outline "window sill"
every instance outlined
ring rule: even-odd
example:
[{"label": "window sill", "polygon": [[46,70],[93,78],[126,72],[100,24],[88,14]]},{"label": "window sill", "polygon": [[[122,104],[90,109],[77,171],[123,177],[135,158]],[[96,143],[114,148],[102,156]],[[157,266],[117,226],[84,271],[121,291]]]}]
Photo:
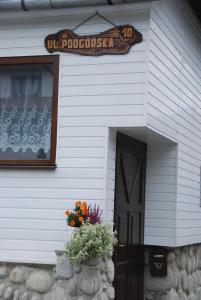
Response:
[{"label": "window sill", "polygon": [[43,165],[0,165],[0,169],[35,169],[39,170],[38,169],[44,170],[48,169],[46,170],[53,170],[57,168],[57,165],[48,165],[50,166],[46,165],[42,166]]}]

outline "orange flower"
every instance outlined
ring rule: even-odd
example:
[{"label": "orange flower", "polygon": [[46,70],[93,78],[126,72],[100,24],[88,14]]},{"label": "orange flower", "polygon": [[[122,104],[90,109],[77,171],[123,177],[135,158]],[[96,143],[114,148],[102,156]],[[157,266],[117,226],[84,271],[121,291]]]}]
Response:
[{"label": "orange flower", "polygon": [[83,221],[83,217],[81,215],[79,218],[80,223],[81,222]]},{"label": "orange flower", "polygon": [[73,220],[72,219],[69,223],[70,226],[74,227],[75,225],[75,221]]},{"label": "orange flower", "polygon": [[83,216],[87,216],[87,210],[84,210],[83,212]]},{"label": "orange flower", "polygon": [[81,207],[80,205],[80,210],[83,212],[85,212],[87,208],[87,203],[86,202],[82,202]]},{"label": "orange flower", "polygon": [[81,201],[76,201],[75,204],[77,206],[81,206]]},{"label": "orange flower", "polygon": [[68,216],[69,216],[70,212],[67,210],[66,212],[65,210],[65,215]]}]

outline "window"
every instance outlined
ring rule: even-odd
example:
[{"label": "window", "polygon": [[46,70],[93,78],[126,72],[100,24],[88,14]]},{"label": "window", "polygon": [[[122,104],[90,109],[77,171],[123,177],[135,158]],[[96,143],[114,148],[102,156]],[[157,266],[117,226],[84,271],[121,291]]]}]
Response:
[{"label": "window", "polygon": [[57,114],[58,80],[58,69],[59,61],[58,56],[53,56],[26,57],[4,58],[0,58],[0,165],[9,166],[15,165],[22,166],[55,166],[56,148]]},{"label": "window", "polygon": [[[41,90],[42,84],[42,79],[41,74],[39,75],[26,74],[24,75],[21,74],[17,75],[11,76],[11,98],[12,98],[19,101],[24,99],[27,98],[38,99],[36,98],[42,97],[42,88]],[[46,85],[48,82],[47,80]]]}]

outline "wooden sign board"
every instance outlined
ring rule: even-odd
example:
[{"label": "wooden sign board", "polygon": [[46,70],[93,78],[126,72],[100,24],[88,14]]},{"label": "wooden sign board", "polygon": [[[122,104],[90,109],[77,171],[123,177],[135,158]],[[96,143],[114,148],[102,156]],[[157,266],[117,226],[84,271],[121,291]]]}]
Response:
[{"label": "wooden sign board", "polygon": [[125,25],[121,26],[117,26],[99,34],[91,35],[85,35],[81,36],[76,34],[71,30],[66,29],[58,32],[59,33],[48,35],[45,39],[45,46],[48,52],[52,53],[56,51],[72,53],[89,56],[97,56],[109,54],[124,54],[128,53],[131,47],[137,43],[139,43],[143,40],[142,38],[142,34],[137,31],[133,26],[129,25]]}]

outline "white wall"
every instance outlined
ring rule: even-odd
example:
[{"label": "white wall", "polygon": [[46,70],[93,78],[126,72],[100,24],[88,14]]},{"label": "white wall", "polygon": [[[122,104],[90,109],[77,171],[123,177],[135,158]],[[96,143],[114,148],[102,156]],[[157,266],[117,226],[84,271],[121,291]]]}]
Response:
[{"label": "white wall", "polygon": [[[115,137],[107,129],[111,126],[145,126],[145,89],[148,51],[147,53],[148,4],[134,4],[130,5],[101,7],[99,10],[102,14],[118,24],[130,23],[143,34],[144,41],[134,47],[128,55],[120,56],[87,57],[70,54],[60,54],[59,116],[58,121],[57,170],[24,170],[14,169],[8,170],[0,169],[0,261],[17,261],[51,263],[55,261],[54,249],[63,249],[64,242],[68,239],[68,232],[65,221],[64,211],[71,208],[75,199],[86,200],[91,203],[95,202],[105,209],[105,218],[111,221],[112,217],[114,188],[109,186],[114,180]],[[73,28],[94,12],[93,8],[87,8],[78,10],[53,10],[49,12],[0,13],[0,56],[47,55],[44,45],[44,39],[48,34],[53,33],[65,28]],[[92,33],[104,31],[112,26],[97,18],[82,26],[77,33]]]},{"label": "white wall", "polygon": [[105,170],[105,205],[103,209],[103,216],[104,220],[109,222],[113,221],[114,217],[114,203],[115,183],[115,176],[116,156],[116,137],[117,133],[115,129],[109,128],[107,130],[106,141],[107,139],[107,144],[105,148],[106,149],[106,153],[105,158],[106,156],[105,165],[106,163]]},{"label": "white wall", "polygon": [[[150,42],[148,83],[147,126],[178,143],[178,149],[172,152],[174,163],[168,162],[168,168],[163,167],[163,175],[168,175],[169,166],[176,170],[176,178],[174,171],[171,177],[165,178],[165,187],[162,183],[163,177],[157,177],[160,183],[159,190],[163,189],[163,195],[152,193],[156,189],[152,183],[151,190],[153,197],[152,202],[147,201],[146,206],[146,217],[145,240],[147,244],[165,245],[167,243],[173,246],[179,246],[192,243],[201,243],[201,218],[200,195],[201,125],[201,27],[191,9],[184,0],[163,0],[153,2],[150,15]],[[167,202],[165,193],[170,181],[169,191],[174,190],[175,196],[174,203],[171,203],[170,198]],[[149,188],[149,180],[154,181],[153,172],[154,168],[151,167],[151,172],[147,174]],[[154,160],[151,156],[150,163],[148,158],[148,169],[153,164]],[[155,175],[161,174],[159,170]],[[159,210],[162,204],[163,209]],[[175,178],[175,182],[171,181]]]},{"label": "white wall", "polygon": [[179,141],[178,164],[178,183],[177,206],[177,222],[176,233],[177,239],[176,243],[178,246],[193,243],[201,243],[201,232],[200,181],[201,151],[201,27],[187,5],[183,4],[182,8],[184,13],[182,25],[183,27],[182,49],[181,74],[180,102],[181,100],[180,111]]},{"label": "white wall", "polygon": [[[146,195],[145,210],[145,244],[150,245],[171,246],[175,246],[176,222],[176,203],[177,181],[177,153],[178,149],[176,143],[178,142],[179,112],[180,68],[181,37],[180,26],[180,13],[178,9],[176,1],[166,0],[152,2],[150,13],[149,49],[148,74],[148,82],[146,119],[147,127],[170,140],[169,143],[148,141],[147,160]],[[177,32],[176,26],[175,21],[179,29]]]},{"label": "white wall", "polygon": [[149,142],[147,149],[147,162],[146,185],[145,215],[145,245],[175,246],[175,232],[176,200],[176,192],[177,172],[176,168],[177,162],[177,145],[172,143],[153,143]]},{"label": "white wall", "polygon": [[149,48],[149,61],[148,84],[148,96],[147,119],[147,125],[160,133],[173,140],[178,141],[178,129],[179,107],[180,74],[181,64],[180,62],[181,58],[181,21],[180,23],[181,15],[179,9],[178,11],[177,1],[169,0],[164,0],[160,1],[153,1],[150,16]]}]

